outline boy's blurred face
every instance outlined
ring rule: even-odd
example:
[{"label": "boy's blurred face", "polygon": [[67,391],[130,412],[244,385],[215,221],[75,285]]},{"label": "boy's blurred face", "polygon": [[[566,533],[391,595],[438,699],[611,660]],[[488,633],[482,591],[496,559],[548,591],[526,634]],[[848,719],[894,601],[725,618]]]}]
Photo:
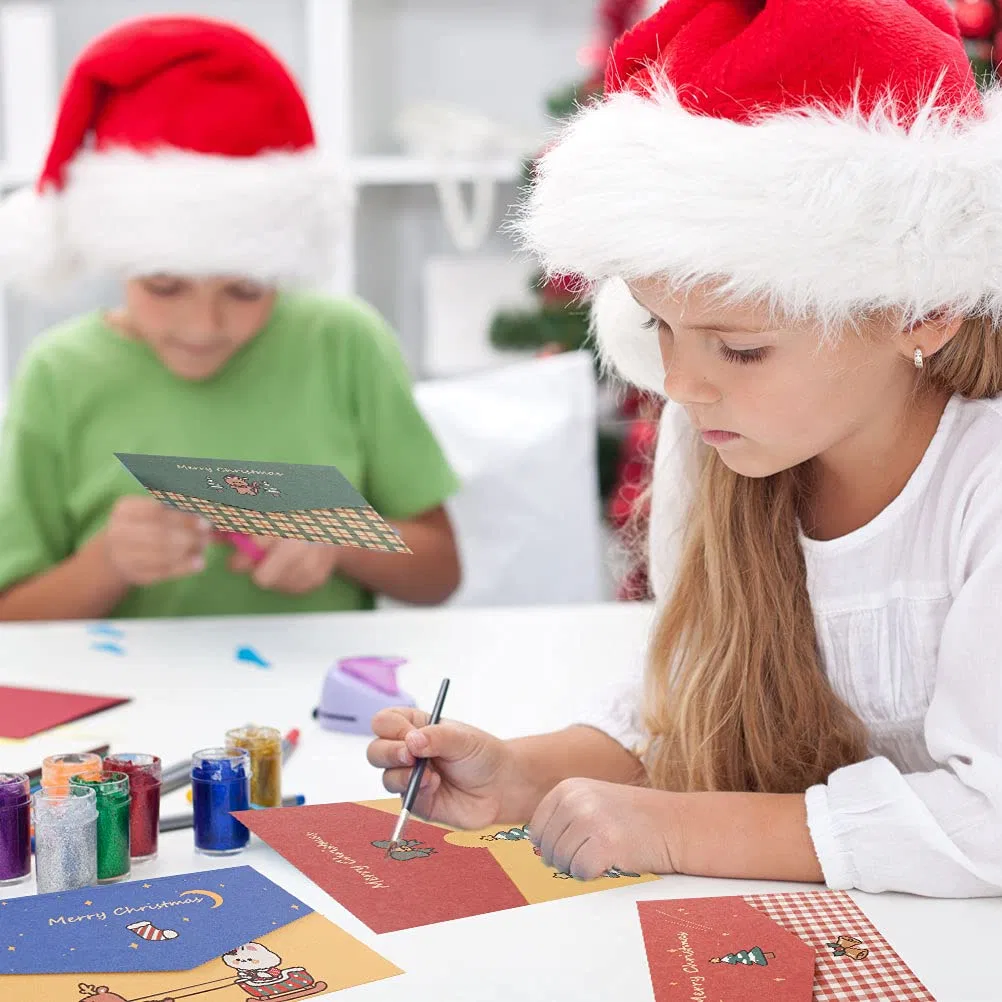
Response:
[{"label": "boy's blurred face", "polygon": [[214,376],[236,352],[255,337],[267,323],[274,305],[276,293],[273,288],[242,278],[195,278],[163,274],[129,280],[126,284],[123,322],[128,334],[147,343],[171,372],[184,379],[200,381]]}]

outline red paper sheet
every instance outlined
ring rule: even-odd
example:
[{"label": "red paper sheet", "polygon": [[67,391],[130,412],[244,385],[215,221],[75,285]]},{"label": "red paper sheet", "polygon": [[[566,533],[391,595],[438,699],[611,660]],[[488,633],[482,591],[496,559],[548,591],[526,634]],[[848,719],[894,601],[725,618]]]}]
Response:
[{"label": "red paper sheet", "polygon": [[404,833],[405,847],[388,856],[387,846],[400,805],[399,798],[382,801],[320,805],[235,812],[237,818],[376,933],[386,933],[654,879],[651,875],[614,875],[587,882],[572,880],[544,865],[520,829],[491,828],[476,832],[458,832],[442,826],[409,819]]},{"label": "red paper sheet", "polygon": [[656,1002],[696,999],[735,1002],[761,998],[786,1002],[907,1002],[934,1002],[933,997],[845,892],[819,891],[799,893],[638,902],[638,906]]},{"label": "red paper sheet", "polygon": [[126,702],[128,698],[91,695],[78,693],[0,686],[0,738],[23,739],[64,724]]}]

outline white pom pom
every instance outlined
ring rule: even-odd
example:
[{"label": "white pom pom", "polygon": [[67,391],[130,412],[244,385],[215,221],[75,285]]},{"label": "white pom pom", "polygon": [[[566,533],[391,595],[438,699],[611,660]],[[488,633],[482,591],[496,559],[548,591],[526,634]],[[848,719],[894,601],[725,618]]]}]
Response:
[{"label": "white pom pom", "polygon": [[663,396],[665,372],[660,350],[657,331],[643,327],[651,316],[633,298],[625,282],[618,277],[603,282],[593,300],[591,310],[591,328],[599,349],[601,360],[625,380],[644,390]]},{"label": "white pom pom", "polygon": [[28,187],[15,191],[0,202],[0,280],[24,291],[35,294],[50,294],[64,286],[74,273],[72,261],[61,239],[60,209],[58,196],[39,196],[33,188]]}]

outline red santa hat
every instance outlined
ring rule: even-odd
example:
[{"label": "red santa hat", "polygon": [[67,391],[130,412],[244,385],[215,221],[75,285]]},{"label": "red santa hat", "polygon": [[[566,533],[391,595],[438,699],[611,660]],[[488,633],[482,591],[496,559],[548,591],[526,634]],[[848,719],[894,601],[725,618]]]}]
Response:
[{"label": "red santa hat", "polygon": [[95,40],[81,53],[66,82],[50,149],[36,186],[15,193],[0,204],[0,279],[48,292],[70,279],[92,275],[124,276],[164,272],[198,275],[235,274],[273,283],[291,283],[323,277],[330,265],[333,238],[346,205],[345,186],[317,152],[312,124],[301,92],[282,63],[261,43],[233,25],[195,17],[149,17],[125,22]]},{"label": "red santa hat", "polygon": [[592,314],[603,355],[632,383],[660,392],[664,372],[655,338],[640,326],[647,317],[627,293],[624,280],[663,275],[682,289],[710,281],[733,299],[760,299],[791,316],[817,318],[829,329],[870,308],[896,307],[913,320],[941,308],[1002,318],[1002,94],[979,95],[952,11],[944,0],[672,0],[619,39],[607,63],[604,98],[581,111],[543,157],[517,229],[550,273],[577,273],[600,287]]}]

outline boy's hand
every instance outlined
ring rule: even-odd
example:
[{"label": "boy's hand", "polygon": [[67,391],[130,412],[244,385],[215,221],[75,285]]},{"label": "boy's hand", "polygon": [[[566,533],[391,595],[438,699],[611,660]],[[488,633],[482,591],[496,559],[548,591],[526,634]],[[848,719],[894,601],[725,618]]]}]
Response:
[{"label": "boy's hand", "polygon": [[337,546],[294,539],[254,536],[253,542],[267,552],[256,566],[249,557],[240,551],[235,552],[230,558],[230,568],[237,572],[250,572],[252,579],[260,588],[295,595],[306,594],[315,590],[326,583],[337,566],[340,550]]},{"label": "boy's hand", "polygon": [[211,538],[211,528],[208,523],[194,515],[178,511],[149,497],[128,495],[119,499],[112,510],[104,535],[106,555],[116,575],[129,586],[145,586],[198,573],[204,569],[204,552]]}]

